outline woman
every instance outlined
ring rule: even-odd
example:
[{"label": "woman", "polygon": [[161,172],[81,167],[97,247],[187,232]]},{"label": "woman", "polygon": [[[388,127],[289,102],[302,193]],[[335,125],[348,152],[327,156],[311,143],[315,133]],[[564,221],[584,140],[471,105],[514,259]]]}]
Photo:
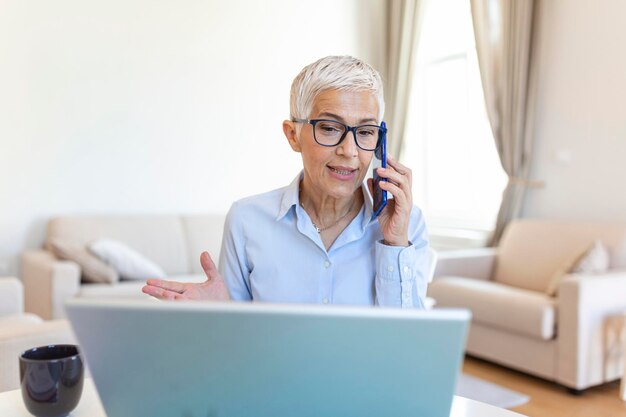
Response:
[{"label": "woman", "polygon": [[[235,202],[229,212],[226,221],[218,272],[208,253],[201,254],[201,263],[208,279],[201,285],[149,279],[143,292],[162,299],[223,299],[302,303],[374,305],[423,308],[427,282],[428,244],[424,220],[420,210],[412,205],[412,171],[394,159],[388,157],[388,169],[378,169],[379,176],[388,180],[379,184],[394,197],[377,218],[372,216],[372,203],[364,182],[376,145],[384,108],[382,80],[379,74],[363,61],[347,56],[330,56],[307,65],[293,81],[290,98],[291,119],[283,122],[283,130],[291,148],[302,155],[303,171],[286,187]],[[373,144],[370,138],[372,133],[376,133]]]}]

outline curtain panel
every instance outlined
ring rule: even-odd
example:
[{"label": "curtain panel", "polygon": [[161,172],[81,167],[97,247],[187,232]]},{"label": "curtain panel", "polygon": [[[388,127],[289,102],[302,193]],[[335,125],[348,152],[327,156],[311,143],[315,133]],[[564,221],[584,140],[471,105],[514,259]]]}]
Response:
[{"label": "curtain panel", "polygon": [[538,0],[471,0],[472,16],[482,83],[488,116],[502,167],[509,177],[503,196],[490,246],[497,245],[507,224],[519,216],[527,188],[539,184],[529,180],[529,171],[532,154],[534,105],[536,77],[533,42],[536,35]]},{"label": "curtain panel", "polygon": [[408,115],[408,109],[417,51],[417,46],[421,24],[423,4],[422,0],[389,0],[387,8],[387,52],[386,56],[387,62],[385,86],[387,100],[385,119],[389,127],[388,152],[399,159],[405,137],[405,131]]}]

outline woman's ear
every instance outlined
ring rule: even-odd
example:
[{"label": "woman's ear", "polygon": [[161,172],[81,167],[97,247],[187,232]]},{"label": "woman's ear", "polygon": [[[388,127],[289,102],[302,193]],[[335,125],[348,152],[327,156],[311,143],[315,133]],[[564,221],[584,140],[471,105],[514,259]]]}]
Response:
[{"label": "woman's ear", "polygon": [[283,123],[283,131],[293,151],[297,152],[301,152],[301,148],[299,140],[297,134],[295,122],[289,120],[285,120]]}]

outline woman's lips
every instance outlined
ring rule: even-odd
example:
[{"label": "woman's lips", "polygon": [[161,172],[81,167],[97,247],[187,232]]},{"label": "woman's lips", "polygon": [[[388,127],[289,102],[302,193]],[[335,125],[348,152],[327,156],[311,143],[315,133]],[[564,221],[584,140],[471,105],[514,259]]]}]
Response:
[{"label": "woman's lips", "polygon": [[357,170],[353,168],[340,166],[327,166],[332,177],[342,180],[351,180],[356,176]]}]

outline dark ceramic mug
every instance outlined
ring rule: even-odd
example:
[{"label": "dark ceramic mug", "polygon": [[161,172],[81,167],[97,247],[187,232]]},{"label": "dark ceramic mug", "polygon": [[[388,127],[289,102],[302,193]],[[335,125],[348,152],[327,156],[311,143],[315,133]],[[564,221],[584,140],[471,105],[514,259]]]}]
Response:
[{"label": "dark ceramic mug", "polygon": [[51,345],[30,349],[22,353],[19,359],[20,363],[20,379],[22,396],[27,410],[36,417],[56,417],[67,416],[78,404],[82,393],[84,378],[83,361],[76,345]]}]

